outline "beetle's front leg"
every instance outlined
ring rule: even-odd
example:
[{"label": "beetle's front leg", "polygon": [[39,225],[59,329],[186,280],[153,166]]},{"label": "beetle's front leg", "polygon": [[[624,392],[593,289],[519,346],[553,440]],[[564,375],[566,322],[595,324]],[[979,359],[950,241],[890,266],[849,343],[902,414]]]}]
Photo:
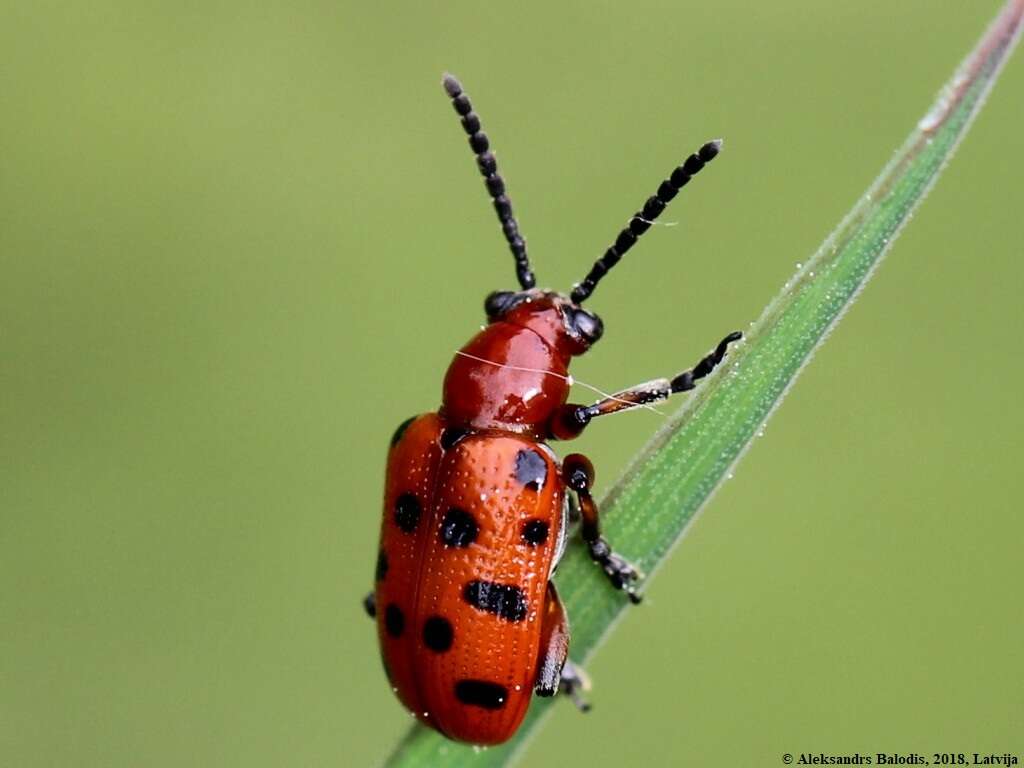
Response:
[{"label": "beetle's front leg", "polygon": [[562,471],[564,481],[577,494],[582,520],[581,534],[588,546],[591,558],[601,566],[614,587],[625,591],[631,602],[638,604],[642,598],[635,590],[635,582],[640,578],[640,574],[632,564],[614,552],[601,534],[598,508],[590,493],[594,479],[594,471],[591,462],[581,454],[570,454],[563,460]]},{"label": "beetle's front leg", "polygon": [[577,438],[594,418],[661,401],[674,394],[694,389],[697,381],[709,375],[725,358],[730,344],[742,338],[742,334],[738,331],[729,334],[709,353],[692,368],[684,371],[671,379],[656,379],[630,388],[604,398],[590,406],[568,403],[561,406],[555,414],[548,428],[549,436],[555,439],[566,440]]}]

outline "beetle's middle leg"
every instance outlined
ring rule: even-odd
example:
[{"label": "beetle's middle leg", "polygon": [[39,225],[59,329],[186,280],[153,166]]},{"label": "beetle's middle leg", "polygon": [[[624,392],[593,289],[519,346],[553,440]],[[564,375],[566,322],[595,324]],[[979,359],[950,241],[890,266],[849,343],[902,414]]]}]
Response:
[{"label": "beetle's middle leg", "polygon": [[633,565],[613,551],[608,543],[601,534],[598,508],[590,493],[594,479],[594,471],[591,462],[581,454],[570,454],[563,459],[562,470],[564,481],[577,494],[582,520],[581,534],[588,546],[591,558],[601,566],[614,587],[625,591],[631,602],[635,604],[640,602],[642,598],[635,590],[635,583],[640,575]]}]

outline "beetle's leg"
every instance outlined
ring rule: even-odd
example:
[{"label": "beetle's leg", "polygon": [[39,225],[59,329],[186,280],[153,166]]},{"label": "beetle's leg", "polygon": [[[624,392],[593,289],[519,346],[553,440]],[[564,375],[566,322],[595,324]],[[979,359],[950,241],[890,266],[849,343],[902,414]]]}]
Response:
[{"label": "beetle's leg", "polygon": [[579,500],[574,494],[567,494],[568,502],[568,521],[574,524],[580,521],[582,516]]},{"label": "beetle's leg", "polygon": [[570,454],[562,462],[562,472],[565,482],[577,495],[582,516],[581,535],[588,546],[591,558],[601,566],[614,587],[625,591],[633,604],[641,602],[641,596],[636,593],[634,583],[641,576],[633,565],[613,551],[600,532],[599,512],[590,492],[594,479],[594,470],[589,460],[581,454]]},{"label": "beetle's leg", "polygon": [[552,437],[559,439],[571,439],[579,435],[594,418],[666,399],[673,394],[694,389],[698,380],[709,375],[724,358],[729,344],[742,338],[741,332],[733,332],[724,338],[713,351],[700,360],[693,368],[685,371],[671,379],[657,379],[638,385],[605,398],[590,406],[566,404],[556,413],[550,430]]},{"label": "beetle's leg", "polygon": [[569,637],[568,620],[553,582],[548,581],[541,622],[541,639],[537,678],[535,684],[535,691],[538,696],[546,697],[553,696],[558,689],[563,667],[566,663],[568,655]]},{"label": "beetle's leg", "polygon": [[538,696],[549,697],[558,692],[566,693],[581,711],[586,712],[591,707],[579,696],[579,690],[589,690],[589,681],[579,669],[568,660],[569,634],[569,626],[565,611],[553,583],[548,582],[541,624],[541,640],[535,691]]},{"label": "beetle's leg", "polygon": [[363,601],[363,607],[369,617],[374,618],[376,615],[376,600],[375,593],[371,590],[365,597]]},{"label": "beetle's leg", "polygon": [[591,705],[580,695],[580,691],[587,692],[591,689],[590,679],[581,667],[567,660],[563,667],[559,687],[560,692],[568,695],[575,705],[582,713],[590,712]]}]

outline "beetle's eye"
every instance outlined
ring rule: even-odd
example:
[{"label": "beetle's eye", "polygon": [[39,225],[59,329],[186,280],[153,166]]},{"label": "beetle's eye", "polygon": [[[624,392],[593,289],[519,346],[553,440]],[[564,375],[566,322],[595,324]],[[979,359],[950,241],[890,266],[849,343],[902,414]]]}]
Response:
[{"label": "beetle's eye", "polygon": [[575,310],[573,317],[573,323],[580,336],[590,344],[594,343],[601,338],[603,331],[603,323],[597,316],[585,310]]},{"label": "beetle's eye", "polygon": [[516,296],[515,292],[503,291],[496,291],[489,294],[485,300],[484,307],[488,318],[493,319],[499,317],[503,314],[511,307],[515,300]]}]

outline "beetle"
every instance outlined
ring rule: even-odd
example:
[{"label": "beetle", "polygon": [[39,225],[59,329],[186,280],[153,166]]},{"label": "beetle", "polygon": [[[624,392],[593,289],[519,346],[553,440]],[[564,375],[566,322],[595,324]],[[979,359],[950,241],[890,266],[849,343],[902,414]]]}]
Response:
[{"label": "beetle", "polygon": [[571,359],[584,353],[603,336],[602,319],[581,304],[694,175],[719,154],[721,141],[708,142],[673,170],[569,295],[537,288],[525,245],[488,139],[460,82],[447,73],[441,82],[462,124],[513,257],[520,290],[492,292],[484,301],[488,324],[457,353],[444,378],[441,409],[406,420],[393,433],[388,454],[383,513],[374,589],[365,600],[366,611],[376,619],[384,670],[399,700],[418,719],[451,739],[484,746],[504,742],[517,731],[533,695],[550,696],[561,690],[586,710],[579,693],[586,678],[568,659],[569,622],[551,577],[565,548],[569,517],[578,514],[583,542],[611,584],[637,604],[639,573],[602,537],[598,508],[591,494],[595,471],[586,456],[571,453],[560,462],[545,441],[574,439],[597,417],[662,400],[691,389],[719,364],[740,332],[729,334],[690,370],[624,390],[590,405],[568,403]]}]

